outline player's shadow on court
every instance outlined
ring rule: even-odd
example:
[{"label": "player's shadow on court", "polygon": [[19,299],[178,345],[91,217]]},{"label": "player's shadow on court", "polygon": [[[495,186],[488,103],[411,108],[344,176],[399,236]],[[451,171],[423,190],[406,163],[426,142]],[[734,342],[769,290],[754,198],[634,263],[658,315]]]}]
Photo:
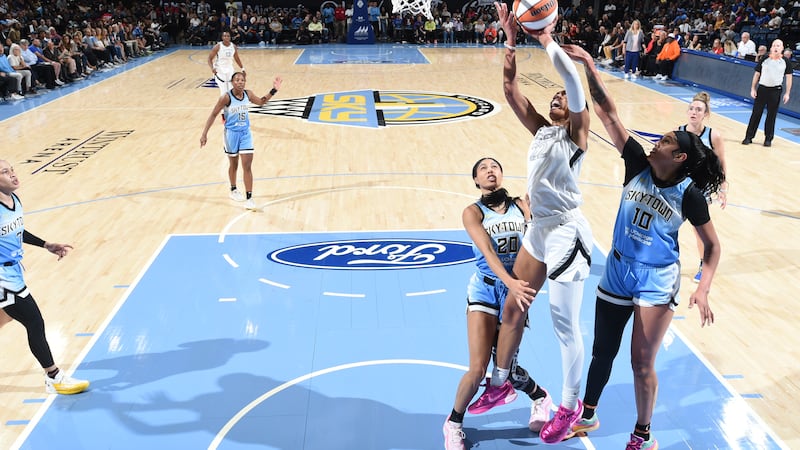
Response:
[{"label": "player's shadow on court", "polygon": [[[238,354],[245,353],[259,352],[268,348],[270,343],[260,340],[246,339],[221,338],[182,343],[178,349],[154,353],[143,353],[83,362],[79,366],[79,376],[89,379],[91,383],[90,389],[94,391],[116,391],[155,382],[176,375],[213,369],[224,366]],[[103,379],[102,374],[112,374]]]}]

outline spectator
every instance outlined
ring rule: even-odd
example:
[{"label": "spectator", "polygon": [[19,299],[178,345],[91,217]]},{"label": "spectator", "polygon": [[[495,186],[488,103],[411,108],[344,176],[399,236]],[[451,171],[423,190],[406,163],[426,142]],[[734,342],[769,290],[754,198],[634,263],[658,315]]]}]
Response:
[{"label": "spectator", "polygon": [[0,89],[3,98],[9,97],[14,100],[20,100],[24,98],[21,94],[22,92],[22,83],[23,75],[15,71],[4,54],[4,48],[1,42],[0,45]]},{"label": "spectator", "polygon": [[317,44],[321,43],[324,28],[322,22],[320,22],[316,16],[311,18],[311,21],[308,25],[308,30],[310,37],[310,41],[312,44],[317,43]]},{"label": "spectator", "polygon": [[644,34],[641,28],[640,20],[634,20],[631,25],[631,27],[627,30],[623,40],[625,47],[625,56],[624,77],[626,78],[631,77],[636,80],[637,75],[636,73],[638,68],[640,55],[643,49],[644,39]]},{"label": "spectator", "polygon": [[756,56],[755,61],[757,63],[762,61],[768,56],[767,49],[766,45],[759,45]]},{"label": "spectator", "polygon": [[724,49],[719,38],[715,39],[714,38],[710,52],[715,54],[718,55],[723,55],[724,53]]},{"label": "spectator", "polygon": [[650,76],[658,74],[657,65],[657,57],[662,49],[666,41],[666,32],[654,30],[652,33],[652,38],[648,45],[646,46],[644,54],[645,54],[644,65],[641,70],[645,76]]},{"label": "spectator", "polygon": [[21,50],[18,44],[12,44],[9,54],[6,58],[10,66],[18,73],[22,75],[24,83],[22,89],[21,95],[27,93],[36,94],[35,86],[35,75],[32,70],[22,58],[21,55]]},{"label": "spectator", "polygon": [[755,43],[750,39],[750,32],[743,32],[741,35],[741,40],[737,47],[737,52],[736,56],[739,58],[742,58],[749,61],[755,61],[757,51]]},{"label": "spectator", "polygon": [[786,83],[786,90],[783,96],[783,104],[789,103],[792,84],[792,71],[790,62],[783,55],[784,48],[782,40],[776,38],[771,45],[769,56],[756,65],[751,87],[751,95],[754,100],[753,108],[745,137],[741,144],[746,145],[750,144],[755,135],[765,107],[768,110],[764,126],[765,140],[763,145],[770,148],[774,133],[775,123],[780,104],[784,78]]},{"label": "spectator", "polygon": [[669,33],[666,38],[666,42],[656,58],[656,61],[658,69],[658,75],[656,75],[656,80],[666,80],[671,77],[672,70],[675,62],[680,55],[681,50],[680,47],[676,41],[673,33]]},{"label": "spectator", "polygon": [[25,38],[20,41],[20,54],[26,65],[30,67],[34,75],[34,79],[43,83],[47,89],[55,89],[57,84],[53,66],[46,64],[39,64],[38,59],[35,53],[33,53],[29,47],[29,43]]},{"label": "spectator", "polygon": [[489,23],[484,33],[484,43],[488,45],[493,45],[497,43],[498,36],[498,32],[496,27],[494,23]]}]

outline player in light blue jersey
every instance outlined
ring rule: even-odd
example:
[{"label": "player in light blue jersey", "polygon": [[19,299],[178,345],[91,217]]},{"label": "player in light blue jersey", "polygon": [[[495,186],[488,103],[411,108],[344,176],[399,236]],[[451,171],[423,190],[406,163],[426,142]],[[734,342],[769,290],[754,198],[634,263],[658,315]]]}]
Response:
[{"label": "player in light blue jersey", "polygon": [[[727,194],[729,183],[727,176],[728,173],[726,165],[724,141],[720,133],[707,126],[703,123],[706,118],[710,116],[710,95],[705,92],[699,92],[693,98],[687,110],[687,124],[679,126],[678,130],[691,132],[699,136],[704,145],[713,150],[719,158],[722,168],[726,175],[726,180],[721,186],[717,194],[717,199],[722,209],[725,209],[727,202]],[[699,283],[702,276],[702,259],[701,257],[699,268],[692,281]],[[697,246],[699,254],[702,255],[703,251],[703,242],[695,232]],[[707,201],[711,203],[711,196],[707,196]]]},{"label": "player in light blue jersey", "polygon": [[[266,96],[258,97],[250,91],[245,89],[246,77],[245,72],[235,72],[231,79],[233,87],[230,91],[219,98],[206,123],[200,141],[201,147],[207,143],[207,134],[219,113],[224,110],[225,125],[223,143],[223,148],[229,159],[228,173],[230,184],[230,197],[235,201],[245,201],[245,208],[253,210],[257,208],[252,197],[253,182],[252,165],[254,146],[250,126],[248,109],[250,103],[260,106],[268,102],[280,89],[282,82],[281,77],[276,77],[273,81],[273,87]],[[246,194],[242,196],[237,187],[237,177],[240,155]]]},{"label": "player in light blue jersey", "polygon": [[[469,354],[469,369],[461,379],[457,389],[453,409],[443,427],[446,450],[464,450],[463,418],[469,402],[477,392],[480,382],[484,379],[497,337],[498,327],[502,319],[503,307],[507,297],[517,295],[524,290],[526,285],[512,276],[512,269],[522,244],[524,233],[530,218],[530,211],[527,203],[517,197],[512,198],[502,186],[503,176],[502,165],[493,158],[482,158],[475,163],[472,170],[473,181],[481,193],[481,198],[464,209],[462,218],[465,228],[473,242],[473,249],[476,260],[476,270],[470,278],[467,291],[467,326]],[[510,379],[514,388],[527,393],[532,401],[529,428],[537,432],[549,418],[549,410],[553,403],[546,390],[536,384],[525,369],[516,364],[516,356],[512,364]],[[513,390],[508,403],[517,397]],[[471,414],[485,411],[470,410]]]},{"label": "player in light blue jersey", "polygon": [[624,329],[632,314],[631,361],[637,410],[637,421],[626,448],[630,450],[656,450],[659,444],[649,431],[658,385],[655,363],[657,353],[679,302],[680,270],[678,230],[687,218],[694,227],[703,243],[703,273],[697,289],[689,298],[689,307],[698,306],[702,326],[713,323],[714,315],[709,305],[708,296],[721,253],[720,243],[710,218],[704,193],[716,194],[725,179],[719,158],[696,134],[686,131],[671,131],[666,133],[647,155],[641,145],[631,137],[618,116],[615,104],[609,96],[591,56],[579,46],[564,46],[566,53],[584,65],[595,111],[625,163],[624,186],[605,271],[598,287],[596,306],[593,350],[584,399],[585,411],[573,430],[575,434],[595,430],[600,426],[595,410],[601,394],[609,379],[614,359],[619,350]]},{"label": "player in light blue jersey", "polygon": [[48,394],[77,394],[88,388],[90,382],[72,378],[58,368],[54,361],[45,333],[44,320],[36,302],[30,293],[24,279],[21,261],[23,254],[23,243],[45,248],[60,259],[67,255],[72,246],[58,243],[46,242],[24,229],[23,210],[21,202],[14,192],[19,186],[19,181],[12,166],[6,161],[0,159],[0,325],[7,323],[9,318],[20,322],[26,329],[30,350],[45,372],[45,389]]}]

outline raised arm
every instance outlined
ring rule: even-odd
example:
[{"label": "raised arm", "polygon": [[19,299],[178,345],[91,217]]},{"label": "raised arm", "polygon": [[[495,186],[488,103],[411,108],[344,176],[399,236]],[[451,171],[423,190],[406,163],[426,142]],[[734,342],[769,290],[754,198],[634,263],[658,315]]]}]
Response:
[{"label": "raised arm", "polygon": [[279,90],[282,84],[282,78],[278,75],[273,81],[273,88],[269,92],[269,93],[262,97],[256,97],[250,90],[246,91],[249,101],[254,104],[260,106],[268,102]]},{"label": "raised arm", "polygon": [[565,45],[563,49],[574,61],[583,62],[595,112],[603,124],[617,150],[621,153],[629,137],[629,133],[619,119],[614,101],[609,95],[591,56],[583,48],[573,45]]},{"label": "raised arm", "polygon": [[514,15],[509,13],[507,3],[495,2],[495,7],[497,11],[499,20],[506,35],[503,75],[503,88],[506,101],[524,126],[534,135],[540,127],[550,124],[545,117],[538,113],[528,99],[519,89],[516,79],[516,52],[515,45],[518,28]]}]

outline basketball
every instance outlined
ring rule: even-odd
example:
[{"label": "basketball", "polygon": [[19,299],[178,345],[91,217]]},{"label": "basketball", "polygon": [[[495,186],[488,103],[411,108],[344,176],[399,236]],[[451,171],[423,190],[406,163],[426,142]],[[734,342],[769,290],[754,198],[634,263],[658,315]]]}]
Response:
[{"label": "basketball", "polygon": [[558,14],[558,0],[515,0],[513,6],[514,13],[521,26],[527,30],[532,31],[538,31],[544,28],[555,20]]}]

